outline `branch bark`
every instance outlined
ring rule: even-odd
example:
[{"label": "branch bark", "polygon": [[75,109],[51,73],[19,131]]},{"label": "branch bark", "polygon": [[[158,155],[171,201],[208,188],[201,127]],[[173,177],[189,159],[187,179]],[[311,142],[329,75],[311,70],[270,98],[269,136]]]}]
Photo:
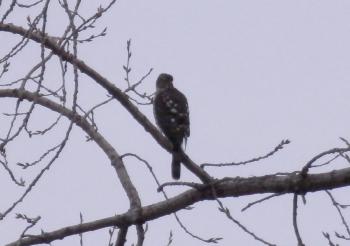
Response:
[{"label": "branch bark", "polygon": [[[140,125],[142,125],[147,132],[151,134],[154,139],[166,150],[171,153],[172,152],[172,148],[171,144],[148,119],[144,114],[140,112],[136,106],[129,100],[127,95],[124,93],[107,79],[79,59],[74,57],[74,55],[66,51],[61,47],[57,45],[53,38],[43,34],[39,31],[33,32],[29,32],[28,30],[13,24],[8,24],[0,23],[0,31],[10,32],[11,33],[20,35],[43,45],[48,49],[49,49],[63,60],[73,64],[83,73],[90,77],[98,84],[108,91],[112,96],[118,100]],[[209,174],[197,165],[187,156],[183,155],[183,164],[189,169],[204,183],[209,183],[212,179]]]},{"label": "branch bark", "polygon": [[[304,178],[300,175],[294,173],[282,176],[274,175],[268,175],[259,177],[239,178],[225,178],[210,185],[202,185],[202,189],[192,189],[182,193],[170,199],[140,208],[140,217],[136,218],[131,210],[127,212],[119,215],[81,224],[65,227],[55,231],[44,233],[39,235],[21,239],[21,246],[48,243],[68,236],[113,226],[121,228],[146,222],[175,212],[200,201],[226,197],[236,197],[255,194],[270,193],[295,193],[297,186],[300,193],[314,192],[327,189],[334,189],[350,185],[350,168],[342,169],[320,174],[310,174]],[[16,246],[19,241],[15,241],[5,246]],[[213,195],[212,189],[215,189],[216,196]]]},{"label": "branch bark", "polygon": [[102,135],[97,132],[89,123],[84,117],[48,99],[37,93],[33,93],[22,89],[5,89],[0,91],[0,97],[9,97],[21,99],[25,99],[29,101],[34,102],[51,110],[63,115],[73,122],[85,131],[89,136],[92,139],[96,142],[99,147],[103,150],[110,160],[112,165],[115,169],[122,185],[129,199],[131,208],[136,208],[141,206],[141,202],[136,189],[132,183],[130,178],[127,172],[122,160],[117,152]]}]

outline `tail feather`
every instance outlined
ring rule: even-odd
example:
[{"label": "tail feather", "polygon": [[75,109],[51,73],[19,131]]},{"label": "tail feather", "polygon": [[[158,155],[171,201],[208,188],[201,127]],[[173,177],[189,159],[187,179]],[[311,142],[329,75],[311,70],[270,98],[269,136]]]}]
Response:
[{"label": "tail feather", "polygon": [[177,180],[180,178],[181,168],[181,160],[177,154],[173,154],[172,159],[172,177]]}]

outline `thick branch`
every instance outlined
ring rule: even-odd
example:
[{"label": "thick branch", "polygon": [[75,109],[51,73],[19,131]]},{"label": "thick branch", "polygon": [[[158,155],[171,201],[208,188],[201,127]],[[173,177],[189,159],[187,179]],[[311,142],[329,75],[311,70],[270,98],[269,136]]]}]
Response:
[{"label": "thick branch", "polygon": [[[74,55],[66,51],[56,44],[54,40],[38,31],[29,33],[27,29],[11,24],[0,23],[0,31],[5,31],[20,35],[42,44],[63,60],[75,65],[81,72],[87,75],[104,88],[125,107],[134,118],[143,126],[146,131],[150,133],[157,142],[165,149],[169,152],[171,152],[172,148],[170,143],[146,117],[145,115],[141,113],[135,105],[129,100],[127,95],[123,93],[120,89],[115,86],[108,80],[101,75],[82,61],[74,57]],[[185,166],[193,172],[204,182],[208,183],[212,178],[202,169],[187,157],[183,157]]]},{"label": "thick branch", "polygon": [[[331,172],[318,174],[309,174],[304,178],[300,175],[294,173],[282,176],[272,175],[268,175],[259,177],[241,178],[228,178],[215,182],[212,186],[204,184],[202,189],[192,189],[167,200],[147,206],[142,207],[139,212],[141,217],[135,219],[132,212],[130,211],[123,214],[91,222],[76,225],[63,228],[58,230],[33,237],[25,238],[21,240],[21,246],[38,244],[43,243],[48,243],[68,236],[113,226],[122,227],[126,227],[146,222],[175,212],[200,201],[225,197],[237,197],[247,195],[266,193],[295,193],[297,190],[302,193],[338,188],[350,185],[350,167],[345,169],[337,170]],[[16,246],[17,241],[6,245],[9,246]],[[213,196],[212,188],[215,190],[216,196]]]}]

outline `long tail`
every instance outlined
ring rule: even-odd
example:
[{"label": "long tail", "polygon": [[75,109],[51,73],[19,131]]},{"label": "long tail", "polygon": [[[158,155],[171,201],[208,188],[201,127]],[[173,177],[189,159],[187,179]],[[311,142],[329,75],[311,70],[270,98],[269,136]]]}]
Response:
[{"label": "long tail", "polygon": [[180,159],[178,154],[174,153],[172,156],[172,177],[177,180],[180,178],[181,168],[181,159]]}]

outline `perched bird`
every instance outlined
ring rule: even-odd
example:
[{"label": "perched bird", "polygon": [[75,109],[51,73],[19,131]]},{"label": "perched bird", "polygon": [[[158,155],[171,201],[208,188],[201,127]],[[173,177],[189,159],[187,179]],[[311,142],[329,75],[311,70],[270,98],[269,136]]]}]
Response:
[{"label": "perched bird", "polygon": [[172,167],[172,176],[175,180],[180,178],[181,160],[176,152],[180,151],[183,140],[186,144],[187,139],[190,135],[189,120],[189,112],[187,100],[184,94],[183,94],[173,86],[173,78],[170,74],[161,73],[156,82],[156,91],[153,104],[153,109],[156,122],[159,127],[166,137],[169,139],[173,146]]}]

